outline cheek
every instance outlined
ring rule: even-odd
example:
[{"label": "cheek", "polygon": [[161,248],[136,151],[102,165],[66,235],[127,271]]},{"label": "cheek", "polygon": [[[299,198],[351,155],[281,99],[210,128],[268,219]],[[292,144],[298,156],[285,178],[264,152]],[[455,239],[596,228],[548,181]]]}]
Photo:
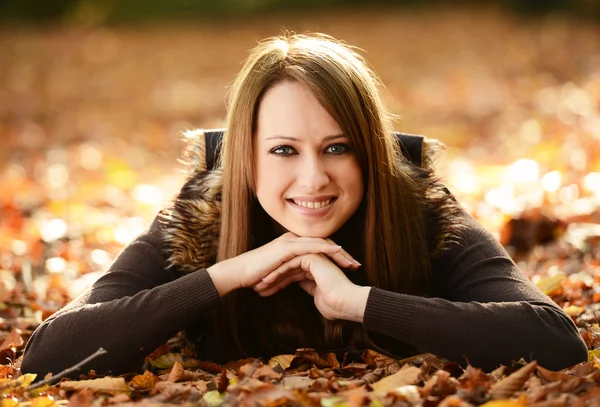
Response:
[{"label": "cheek", "polygon": [[257,162],[256,171],[256,195],[261,205],[266,209],[270,207],[273,208],[280,204],[280,202],[289,184],[288,180],[289,176],[285,176],[290,172],[282,169],[280,165],[274,165],[274,163],[262,162]]}]

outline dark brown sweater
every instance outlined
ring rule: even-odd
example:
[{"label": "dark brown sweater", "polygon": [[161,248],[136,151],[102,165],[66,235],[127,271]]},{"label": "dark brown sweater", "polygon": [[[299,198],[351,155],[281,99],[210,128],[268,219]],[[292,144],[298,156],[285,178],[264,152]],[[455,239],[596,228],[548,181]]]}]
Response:
[{"label": "dark brown sweater", "polygon": [[[520,359],[536,360],[545,367],[556,370],[587,360],[586,347],[573,322],[551,299],[539,291],[520,271],[496,239],[466,213],[462,212],[462,221],[465,225],[463,242],[455,245],[432,264],[433,283],[442,288],[439,298],[427,298],[391,292],[376,288],[371,289],[366,308],[363,325],[367,331],[386,335],[413,346],[422,352],[429,352],[463,363],[467,360],[473,365],[489,370],[500,364]],[[28,343],[22,363],[23,372],[39,373],[40,377],[49,372],[56,373],[80,361],[101,347],[107,350],[107,354],[91,362],[86,368],[102,372],[110,370],[114,373],[139,370],[146,356],[178,332],[197,323],[199,315],[205,314],[219,301],[219,294],[205,269],[183,275],[166,267],[161,224],[156,219],[149,230],[124,249],[105,275],[96,282],[92,288],[45,321],[35,332]]]}]

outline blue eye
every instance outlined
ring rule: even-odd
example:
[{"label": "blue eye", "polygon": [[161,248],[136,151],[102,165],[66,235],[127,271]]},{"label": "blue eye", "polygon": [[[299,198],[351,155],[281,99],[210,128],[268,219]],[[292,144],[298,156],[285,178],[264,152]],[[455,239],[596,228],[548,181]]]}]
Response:
[{"label": "blue eye", "polygon": [[270,154],[273,154],[279,156],[289,156],[295,154],[296,152],[294,148],[288,145],[282,145],[276,147],[269,151]]},{"label": "blue eye", "polygon": [[328,146],[328,147],[326,151],[332,154],[337,155],[341,155],[350,152],[351,148],[347,145],[342,143],[338,143]]}]

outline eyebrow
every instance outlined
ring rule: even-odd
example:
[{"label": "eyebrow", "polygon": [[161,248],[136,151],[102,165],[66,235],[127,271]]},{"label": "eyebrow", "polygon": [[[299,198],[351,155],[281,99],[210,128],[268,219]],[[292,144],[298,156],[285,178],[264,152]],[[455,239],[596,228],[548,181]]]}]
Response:
[{"label": "eyebrow", "polygon": [[[284,140],[296,141],[300,141],[299,139],[292,137],[279,135],[275,135],[267,138],[264,140],[273,140],[277,139]],[[341,138],[345,138],[348,137],[343,134],[339,134],[337,135],[333,135],[325,137],[322,141],[326,142],[334,140]]]}]

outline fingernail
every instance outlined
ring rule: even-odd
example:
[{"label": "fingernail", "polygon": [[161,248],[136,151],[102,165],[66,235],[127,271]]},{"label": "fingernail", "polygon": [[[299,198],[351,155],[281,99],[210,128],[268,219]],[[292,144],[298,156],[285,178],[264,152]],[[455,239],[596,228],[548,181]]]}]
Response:
[{"label": "fingernail", "polygon": [[362,266],[362,264],[355,260],[354,259],[354,263],[358,266]]}]

